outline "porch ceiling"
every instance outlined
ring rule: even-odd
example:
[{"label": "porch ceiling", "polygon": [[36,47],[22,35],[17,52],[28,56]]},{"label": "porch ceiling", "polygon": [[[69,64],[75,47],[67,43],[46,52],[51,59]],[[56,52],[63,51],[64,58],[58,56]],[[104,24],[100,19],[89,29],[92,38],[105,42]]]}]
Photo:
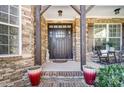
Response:
[{"label": "porch ceiling", "polygon": [[[112,18],[124,18],[124,6],[95,6],[86,14],[87,18],[105,18],[103,17]],[[76,11],[69,6],[59,5],[61,6],[57,5],[59,6],[52,6],[43,14],[45,18],[49,20],[50,18],[50,20],[53,19],[51,20],[56,19],[57,21],[57,19],[61,20],[60,19],[64,20],[63,19],[73,20],[75,18],[79,18],[80,16]],[[117,15],[115,15],[114,10],[118,8],[122,8],[120,9],[120,13]],[[58,16],[58,10],[62,10],[63,11],[62,15],[63,14],[62,16]],[[78,5],[75,6],[75,7],[80,10],[80,6]],[[88,7],[90,6],[86,6],[86,10]]]},{"label": "porch ceiling", "polygon": [[[58,20],[63,19],[67,20],[66,19],[72,20],[76,17],[79,17],[79,14],[75,12],[76,11],[69,6],[52,6],[43,14],[46,19],[60,19]],[[63,11],[62,16],[58,16],[58,10],[62,10]]]}]

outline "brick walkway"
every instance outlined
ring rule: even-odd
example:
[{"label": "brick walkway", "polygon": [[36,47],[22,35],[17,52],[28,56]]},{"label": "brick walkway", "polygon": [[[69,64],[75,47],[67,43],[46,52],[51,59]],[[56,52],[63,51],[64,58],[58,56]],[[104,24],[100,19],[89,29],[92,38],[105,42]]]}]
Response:
[{"label": "brick walkway", "polygon": [[77,77],[82,77],[82,72],[80,71],[50,71],[52,72],[48,71],[44,71],[43,73],[43,77],[52,78],[50,77],[54,77],[58,78],[56,77],[60,78],[61,77],[65,78],[70,77],[68,78],[72,77],[76,78]]},{"label": "brick walkway", "polygon": [[42,83],[41,81],[41,84],[38,86],[43,87],[86,87],[86,85],[82,82],[85,82],[81,79],[79,78],[73,79],[75,78],[70,79],[72,78],[50,78],[48,79],[44,79]]},{"label": "brick walkway", "polygon": [[62,72],[43,72],[43,75],[42,80],[39,86],[40,87],[89,87],[85,82],[83,78],[82,73],[81,71],[77,71],[71,72],[73,71],[69,72],[64,72],[60,71]]}]

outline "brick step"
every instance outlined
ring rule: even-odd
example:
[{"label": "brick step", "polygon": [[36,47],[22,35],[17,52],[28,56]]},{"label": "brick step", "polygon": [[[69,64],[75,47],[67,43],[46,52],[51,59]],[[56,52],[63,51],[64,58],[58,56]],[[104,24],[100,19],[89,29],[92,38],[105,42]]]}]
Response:
[{"label": "brick step", "polygon": [[66,78],[46,78],[42,80],[39,86],[40,87],[88,87],[90,86],[86,84],[84,80],[85,79],[75,78],[70,79]]},{"label": "brick step", "polygon": [[54,78],[52,77],[61,78],[81,78],[83,75],[81,71],[45,71],[42,73],[42,77],[47,78]]}]

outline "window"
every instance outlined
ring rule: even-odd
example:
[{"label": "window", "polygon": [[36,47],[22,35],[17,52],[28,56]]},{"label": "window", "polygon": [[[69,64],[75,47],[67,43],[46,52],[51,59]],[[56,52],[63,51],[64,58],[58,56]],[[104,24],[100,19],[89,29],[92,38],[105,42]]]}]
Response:
[{"label": "window", "polygon": [[9,5],[0,5],[0,55],[8,55],[15,54],[13,55],[18,54],[19,54],[19,6],[15,5],[17,6]]},{"label": "window", "polygon": [[109,27],[109,41],[113,43],[115,48],[115,49],[120,50],[120,44],[121,40],[120,42],[121,38],[120,39],[121,35],[121,25],[119,24],[110,24]]},{"label": "window", "polygon": [[94,43],[95,47],[99,47],[104,50],[108,48],[107,44],[105,43],[110,42],[113,44],[112,48],[113,46],[116,50],[120,50],[121,48],[121,41],[122,43],[121,38],[122,38],[121,35],[121,24],[95,24],[94,27]]},{"label": "window", "polygon": [[95,42],[95,46],[99,47],[104,50],[105,48],[106,50],[106,46],[103,44],[106,43],[106,35],[107,37],[106,31],[107,27],[106,29],[106,25],[95,25],[94,28],[94,34]]}]

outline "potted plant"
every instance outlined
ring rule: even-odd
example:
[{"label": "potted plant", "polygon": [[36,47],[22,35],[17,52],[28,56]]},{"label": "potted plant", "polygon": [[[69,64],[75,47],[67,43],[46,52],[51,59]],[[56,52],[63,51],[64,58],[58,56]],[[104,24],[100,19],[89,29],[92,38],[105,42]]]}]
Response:
[{"label": "potted plant", "polygon": [[103,67],[105,68],[100,68],[100,70],[98,72],[95,84],[96,87],[120,87],[124,86],[124,66],[120,65],[115,65],[114,63],[114,65]]},{"label": "potted plant", "polygon": [[39,66],[34,66],[29,68],[28,69],[28,73],[29,79],[31,83],[32,86],[38,86],[40,84],[41,74],[41,67]]},{"label": "potted plant", "polygon": [[83,73],[85,81],[88,85],[93,85],[95,81],[96,75],[96,69],[90,66],[84,65],[83,68]]}]

